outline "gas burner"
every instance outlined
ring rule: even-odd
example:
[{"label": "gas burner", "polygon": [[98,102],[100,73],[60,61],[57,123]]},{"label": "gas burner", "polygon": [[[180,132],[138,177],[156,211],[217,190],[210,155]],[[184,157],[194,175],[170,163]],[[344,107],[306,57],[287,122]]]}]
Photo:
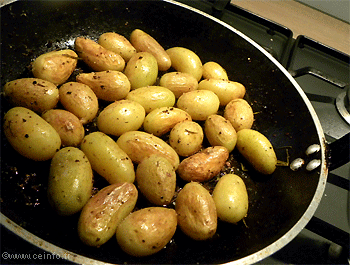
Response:
[{"label": "gas burner", "polygon": [[349,87],[346,92],[344,92],[338,95],[338,96],[336,99],[336,106],[339,113],[345,120],[350,126],[350,87]]}]

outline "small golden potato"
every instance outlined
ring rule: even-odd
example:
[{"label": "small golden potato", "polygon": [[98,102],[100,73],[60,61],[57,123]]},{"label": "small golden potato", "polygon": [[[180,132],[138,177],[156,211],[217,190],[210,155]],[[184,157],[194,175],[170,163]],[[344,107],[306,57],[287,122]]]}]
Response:
[{"label": "small golden potato", "polygon": [[137,167],[136,174],[136,179],[137,185],[140,191],[147,199],[147,200],[156,205],[168,205],[171,201],[174,195],[176,186],[176,174],[173,165],[164,157],[155,154],[148,157],[142,160]]},{"label": "small golden potato", "polygon": [[178,195],[176,201],[175,209],[178,217],[178,224],[182,231],[188,236],[195,240],[205,240],[211,238],[215,233],[217,229],[217,215],[215,203],[208,190],[207,190],[200,184],[196,182],[190,182],[185,185]]},{"label": "small golden potato", "polygon": [[120,55],[116,53],[106,49],[102,46],[94,41],[93,40],[81,37],[77,37],[75,41],[75,49],[80,57],[92,70],[97,71],[104,71],[108,70],[123,71],[125,65],[125,61]]},{"label": "small golden potato", "polygon": [[101,132],[97,131],[89,134],[85,136],[80,146],[81,150],[85,153],[89,160],[93,169],[94,170],[111,184],[122,182],[126,182],[133,183],[135,179],[135,173],[133,164],[131,160],[127,154],[118,146],[114,140],[107,135]]},{"label": "small golden potato", "polygon": [[224,111],[224,117],[231,122],[231,123],[237,132],[243,129],[249,129],[252,127],[254,120],[254,116],[253,111],[251,107],[248,102],[243,99],[234,99],[227,104]]},{"label": "small golden potato", "polygon": [[82,124],[76,116],[72,113],[68,111],[60,109],[54,109],[46,111],[42,114],[42,118],[46,121],[57,131],[60,136],[62,142],[62,146],[69,146],[78,147],[85,135],[85,131]]},{"label": "small golden potato", "polygon": [[222,116],[215,114],[209,116],[205,122],[204,129],[205,135],[209,142],[213,146],[222,146],[226,147],[229,152],[230,152],[235,148],[237,140],[237,134],[234,128],[230,122]]},{"label": "small golden potato", "polygon": [[141,87],[131,91],[125,98],[140,103],[144,108],[147,114],[154,110],[158,108],[165,107],[170,107],[174,106],[175,102],[175,95],[168,89],[164,87],[160,86],[147,86],[145,87]]},{"label": "small golden potato", "polygon": [[237,134],[237,143],[236,145],[238,150],[243,156],[254,168],[254,169],[263,174],[267,175],[271,174],[275,171],[277,163],[277,158],[275,152],[271,143],[263,134],[255,130],[249,129],[241,129]]},{"label": "small golden potato", "polygon": [[221,107],[222,106],[226,106],[231,100],[244,97],[246,91],[244,86],[240,83],[227,80],[220,79],[205,79],[200,82],[198,86],[199,91],[200,90],[209,90],[213,92],[219,97]]},{"label": "small golden potato", "polygon": [[198,87],[198,82],[196,78],[190,74],[186,73],[178,72],[168,72],[170,73],[166,73],[160,78],[159,83],[160,85],[169,89],[173,92],[176,98],[178,98],[184,93],[192,91],[197,89]]},{"label": "small golden potato", "polygon": [[95,94],[90,87],[84,84],[76,82],[69,82],[62,85],[59,89],[59,94],[61,103],[65,109],[71,112],[78,117],[82,124],[86,124],[92,121],[96,117],[98,110],[98,100]]},{"label": "small golden potato", "polygon": [[126,216],[134,209],[138,196],[138,192],[135,186],[132,183],[123,182],[110,185],[101,190],[89,200],[82,210],[78,222],[78,235],[82,242],[90,246],[99,247],[105,243],[115,234],[117,227]]},{"label": "small golden potato", "polygon": [[48,183],[48,188],[47,190],[49,202],[54,209],[59,215],[66,216],[74,214],[81,210],[90,198],[93,185],[93,174],[90,163],[84,153],[76,147],[65,147],[57,152],[54,156],[51,161]]},{"label": "small golden potato", "polygon": [[228,78],[226,70],[219,64],[215,62],[211,61],[206,63],[203,65],[203,78],[206,79],[215,79],[228,80]]},{"label": "small golden potato", "polygon": [[3,119],[3,127],[6,138],[14,149],[23,156],[36,161],[43,161],[51,159],[60,148],[61,146],[61,140],[59,135],[53,127],[33,111],[23,107],[13,107],[5,115]]},{"label": "small golden potato", "polygon": [[215,203],[217,211],[218,218],[223,221],[231,223],[236,223],[241,220],[247,215],[249,202],[248,201],[248,195],[247,190],[245,184],[242,179],[238,176],[233,174],[226,174],[220,178],[214,189],[212,197]]},{"label": "small golden potato", "polygon": [[27,108],[39,113],[54,108],[57,104],[59,100],[59,91],[57,87],[53,83],[37,78],[21,78],[6,83],[4,87],[4,95],[9,101],[13,106],[18,106]]},{"label": "small golden potato", "polygon": [[127,62],[129,61],[132,56],[136,53],[136,50],[134,46],[123,36],[117,33],[113,32],[106,32],[101,35],[98,40],[98,44],[99,44],[106,49],[118,54]]},{"label": "small golden potato", "polygon": [[92,89],[98,98],[107,101],[114,101],[123,99],[126,97],[130,90],[131,85],[128,79],[122,72],[109,70],[107,71],[96,72],[88,73],[82,73],[76,76],[76,81],[88,85]]},{"label": "small golden potato", "polygon": [[229,156],[229,152],[225,147],[221,146],[216,146],[212,147],[209,147],[200,152],[193,155],[189,157],[184,159],[179,165],[177,171],[180,177],[184,180],[189,182],[192,181],[200,182],[207,181],[211,179],[215,176],[220,173],[221,170]]},{"label": "small golden potato", "polygon": [[189,49],[182,47],[173,47],[171,48],[166,50],[166,51],[169,56],[171,61],[171,65],[176,71],[181,72],[188,73],[195,77],[198,82],[201,79],[203,70],[202,69],[202,63],[199,57],[196,53]]},{"label": "small golden potato", "polygon": [[140,163],[144,159],[152,154],[156,154],[164,157],[168,159],[175,169],[177,169],[179,162],[179,157],[173,148],[160,138],[151,134],[141,131],[131,131],[123,134],[118,138],[117,143],[120,148],[126,152],[133,162]]},{"label": "small golden potato", "polygon": [[171,239],[175,233],[177,225],[177,218],[175,210],[169,208],[157,207],[149,207],[133,212],[124,219],[117,228],[116,233],[117,241],[123,251],[133,256],[148,256],[156,253],[163,249]]},{"label": "small golden potato", "polygon": [[110,135],[119,136],[128,131],[132,131],[137,130],[141,127],[144,121],[145,117],[145,111],[141,104],[134,101],[128,100],[119,100],[112,103],[102,110],[97,119],[97,125],[100,131]]},{"label": "small golden potato", "polygon": [[127,64],[125,68],[124,73],[128,78],[130,82],[132,90],[137,88],[149,86],[153,85],[156,81],[158,76],[158,66],[156,58],[150,53],[146,52],[138,52],[131,57]]},{"label": "small golden potato", "polygon": [[146,116],[144,120],[143,127],[145,131],[152,134],[156,136],[161,136],[170,131],[177,123],[188,120],[192,120],[191,116],[186,112],[180,109],[172,107],[162,107],[156,109],[152,111]]},{"label": "small golden potato", "polygon": [[218,110],[220,105],[220,101],[218,97],[214,92],[207,90],[195,90],[182,94],[177,101],[177,107],[185,111],[190,114],[193,120],[201,120],[203,121],[207,119],[207,117],[213,114],[216,114]]},{"label": "small golden potato", "polygon": [[194,154],[199,151],[202,147],[203,140],[204,136],[202,127],[197,123],[190,120],[186,120],[176,124],[172,129],[169,136],[169,143],[179,155],[186,157]]},{"label": "small golden potato", "polygon": [[34,77],[46,80],[56,85],[60,85],[67,81],[73,72],[76,67],[78,59],[78,55],[72,50],[68,49],[63,49],[65,50],[54,51],[43,54],[36,58],[32,64],[32,72]]},{"label": "small golden potato", "polygon": [[139,29],[135,29],[131,34],[130,36],[130,40],[131,44],[135,47],[138,52],[148,52],[152,54],[156,59],[158,64],[158,69],[161,71],[167,71],[171,66],[171,61],[169,56],[161,45],[151,36],[145,32]]}]

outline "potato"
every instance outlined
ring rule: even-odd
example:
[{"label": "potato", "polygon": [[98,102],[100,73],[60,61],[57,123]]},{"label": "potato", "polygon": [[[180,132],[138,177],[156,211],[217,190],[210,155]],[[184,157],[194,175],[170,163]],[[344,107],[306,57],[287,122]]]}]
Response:
[{"label": "potato", "polygon": [[141,87],[137,89],[131,91],[125,98],[140,103],[144,108],[147,114],[154,110],[158,108],[165,107],[170,107],[174,106],[175,102],[175,95],[168,89],[164,87],[160,86],[149,86],[145,87]]},{"label": "potato", "polygon": [[162,107],[156,109],[152,111],[146,116],[144,120],[143,127],[145,131],[152,134],[156,136],[161,136],[168,132],[178,123],[182,121],[188,120],[192,120],[191,116],[186,112],[180,109],[172,107]]},{"label": "potato", "polygon": [[119,54],[106,49],[102,46],[94,41],[93,40],[81,37],[77,37],[75,41],[75,49],[80,57],[92,70],[97,71],[104,71],[108,70],[123,71],[125,66],[125,62],[123,58]]},{"label": "potato", "polygon": [[102,110],[97,119],[97,125],[100,131],[110,135],[119,136],[124,133],[128,131],[132,131],[137,130],[141,127],[144,121],[145,117],[145,111],[141,104],[134,101],[128,100],[120,100],[110,104],[104,109]]},{"label": "potato", "polygon": [[59,89],[59,94],[61,103],[65,109],[71,112],[78,117],[82,124],[86,124],[92,121],[96,117],[98,110],[98,100],[95,94],[90,87],[84,84],[76,82],[69,82],[62,85]]},{"label": "potato", "polygon": [[203,66],[203,74],[202,74],[204,79],[215,79],[228,80],[228,78],[226,70],[219,64],[215,62],[211,61],[206,63]]},{"label": "potato", "polygon": [[89,160],[93,169],[94,170],[103,177],[111,184],[122,182],[126,182],[133,183],[135,179],[135,173],[133,164],[131,160],[127,154],[118,146],[114,140],[105,134],[101,132],[93,132],[84,137],[80,147],[83,152],[85,153]]},{"label": "potato", "polygon": [[218,97],[214,92],[207,90],[195,90],[182,94],[184,95],[180,96],[177,102],[177,107],[185,111],[190,114],[193,120],[201,120],[203,121],[207,119],[207,117],[213,114],[216,114],[218,110],[220,105],[220,101]]},{"label": "potato", "polygon": [[227,104],[224,111],[224,117],[228,120],[230,121],[234,128],[237,132],[243,129],[249,129],[252,127],[254,120],[254,116],[253,111],[251,107],[248,102],[243,99],[234,99]]},{"label": "potato", "polygon": [[76,116],[72,113],[65,110],[59,109],[53,109],[47,111],[42,114],[42,118],[52,126],[58,133],[61,139],[62,146],[69,146],[78,147],[85,135],[85,131],[82,124]]},{"label": "potato", "polygon": [[182,47],[173,47],[171,48],[166,50],[166,51],[169,56],[171,61],[171,65],[176,71],[181,72],[188,73],[195,77],[198,82],[201,79],[203,70],[202,69],[202,63],[198,55],[189,49]]},{"label": "potato", "polygon": [[107,101],[114,101],[123,99],[126,97],[130,90],[131,85],[128,79],[122,72],[109,70],[107,71],[96,72],[88,73],[82,73],[76,76],[76,81],[88,85],[92,89],[98,98]]},{"label": "potato", "polygon": [[134,89],[147,86],[151,86],[155,83],[158,76],[158,66],[156,58],[151,54],[147,52],[138,52],[131,57],[127,64],[125,68],[124,73],[129,79],[131,85],[131,89]]},{"label": "potato", "polygon": [[57,152],[52,159],[50,167],[48,182],[48,188],[47,190],[49,202],[56,212],[60,215],[66,216],[74,214],[80,211],[90,198],[93,185],[93,174],[90,163],[84,153],[76,147],[65,147]]},{"label": "potato", "polygon": [[135,186],[131,183],[124,182],[122,183],[116,183],[106,187],[101,190],[89,200],[82,210],[78,222],[78,235],[82,242],[90,246],[99,247],[105,243],[115,234],[117,227],[126,216],[134,209],[138,196],[138,192]]},{"label": "potato", "polygon": [[184,93],[192,91],[197,89],[198,87],[198,82],[196,78],[190,74],[186,73],[178,72],[168,72],[170,73],[166,73],[160,78],[159,82],[160,86],[166,87],[167,88],[173,92],[176,98],[178,98]]},{"label": "potato", "polygon": [[176,186],[176,174],[173,165],[165,157],[154,154],[142,160],[137,167],[136,174],[136,179],[137,185],[140,191],[147,199],[147,200],[156,205],[168,205],[171,201],[174,195]]},{"label": "potato", "polygon": [[198,123],[188,120],[176,124],[170,132],[169,141],[170,146],[172,146],[179,156],[188,156],[192,155],[200,150],[202,146],[204,136],[202,127]]},{"label": "potato", "polygon": [[142,52],[148,52],[152,54],[156,59],[158,64],[158,69],[161,71],[167,71],[171,66],[171,61],[169,56],[165,51],[163,47],[151,36],[145,32],[139,29],[135,29],[131,34],[130,36],[130,40],[131,44],[135,47],[137,51]]},{"label": "potato", "polygon": [[225,147],[219,146],[209,147],[203,150],[202,151],[182,160],[178,167],[177,171],[180,177],[184,180],[189,182],[192,181],[200,182],[207,181],[211,179],[215,176],[220,173],[221,170],[229,156],[229,152]]},{"label": "potato", "polygon": [[101,35],[98,40],[98,44],[99,44],[106,49],[118,54],[127,62],[129,61],[132,56],[136,53],[136,49],[132,45],[125,37],[117,33],[113,32],[106,32]]},{"label": "potato", "polygon": [[272,145],[268,139],[261,133],[255,130],[249,129],[243,129],[237,132],[237,143],[236,145],[238,150],[243,156],[254,168],[254,169],[263,174],[268,175],[272,174],[276,170],[277,158],[275,152]]},{"label": "potato", "polygon": [[215,203],[218,217],[220,220],[231,223],[236,223],[242,219],[247,215],[249,203],[247,190],[244,181],[240,177],[234,174],[227,174],[222,176],[216,185],[213,192],[212,197]]},{"label": "potato", "polygon": [[51,159],[60,148],[61,144],[61,140],[59,135],[53,127],[33,111],[23,107],[14,107],[6,113],[3,119],[3,127],[6,138],[14,149],[23,156],[36,161],[43,161]]},{"label": "potato", "polygon": [[54,108],[57,104],[59,100],[59,92],[57,87],[51,82],[36,78],[21,78],[6,83],[4,87],[4,95],[9,101],[13,106],[18,106],[27,108],[39,113]]},{"label": "potato", "polygon": [[133,256],[146,256],[154,254],[162,250],[171,239],[175,233],[177,225],[177,218],[175,210],[161,207],[149,207],[133,212],[124,219],[117,228],[116,233],[116,239],[123,251]]},{"label": "potato", "polygon": [[168,159],[175,169],[177,169],[179,162],[179,157],[173,148],[164,141],[158,137],[148,133],[140,131],[131,131],[123,134],[118,138],[117,143],[120,148],[126,152],[133,162],[140,163],[144,159],[152,154],[156,154],[164,157]]},{"label": "potato", "polygon": [[244,97],[246,91],[244,86],[240,83],[227,80],[219,79],[221,80],[215,79],[205,79],[200,82],[198,86],[199,91],[200,90],[209,90],[215,93],[218,97],[220,101],[220,105],[222,106],[226,106],[231,100]]},{"label": "potato", "polygon": [[230,122],[222,116],[215,114],[209,116],[205,122],[204,129],[205,135],[209,142],[213,146],[222,146],[226,147],[229,152],[230,152],[235,148],[237,140],[237,134],[234,128]]},{"label": "potato", "polygon": [[215,203],[208,190],[207,190],[200,184],[196,182],[187,183],[179,193],[177,197],[175,208],[178,218],[178,224],[182,231],[188,236],[195,240],[205,240],[211,238],[215,234],[217,227],[217,215]]},{"label": "potato", "polygon": [[65,50],[53,51],[43,54],[36,58],[32,64],[32,72],[34,77],[46,80],[56,85],[60,85],[67,81],[73,72],[76,67],[78,59],[78,55],[72,50],[68,49],[63,49]]}]

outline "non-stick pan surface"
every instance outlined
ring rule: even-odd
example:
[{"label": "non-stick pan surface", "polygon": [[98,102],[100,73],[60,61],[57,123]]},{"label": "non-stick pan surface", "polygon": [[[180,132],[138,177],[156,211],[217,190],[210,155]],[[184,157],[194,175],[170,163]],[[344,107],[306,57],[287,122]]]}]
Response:
[{"label": "non-stick pan surface", "polygon": [[[263,133],[273,143],[279,160],[287,161],[287,149],[291,159],[303,156],[308,146],[317,143],[322,145],[322,130],[310,104],[296,83],[278,63],[254,44],[230,27],[214,19],[177,4],[160,1],[22,1],[1,7],[1,87],[8,81],[23,77],[31,77],[28,67],[35,57],[47,51],[64,48],[73,48],[74,39],[79,36],[85,36],[96,40],[104,32],[113,31],[128,37],[134,29],[139,28],[153,36],[165,48],[180,46],[188,48],[196,52],[204,63],[208,61],[216,61],[227,70],[229,78],[245,85],[247,92],[246,98],[255,112],[254,128]],[[306,224],[313,214],[322,196],[327,172],[324,159],[324,149],[317,156],[322,159],[322,167],[312,172],[300,171],[295,172],[286,167],[279,166],[271,176],[263,177],[248,167],[248,171],[243,171],[240,163],[246,164],[236,151],[232,152],[230,159],[233,166],[224,170],[241,175],[247,186],[249,197],[249,209],[247,218],[236,225],[219,222],[217,233],[212,239],[201,242],[194,241],[183,235],[179,229],[172,240],[165,249],[153,256],[142,258],[131,257],[121,251],[114,238],[104,245],[97,249],[83,245],[78,238],[76,229],[78,215],[67,217],[59,217],[51,209],[46,200],[46,186],[50,162],[32,162],[18,155],[10,146],[2,133],[1,168],[1,212],[6,217],[22,227],[42,239],[64,249],[89,258],[113,263],[223,263],[244,258],[246,263],[254,262],[271,254],[287,244]],[[3,97],[1,103],[2,115],[9,107]],[[80,67],[85,70],[84,65],[80,62]],[[103,180],[97,185],[104,185]]]}]

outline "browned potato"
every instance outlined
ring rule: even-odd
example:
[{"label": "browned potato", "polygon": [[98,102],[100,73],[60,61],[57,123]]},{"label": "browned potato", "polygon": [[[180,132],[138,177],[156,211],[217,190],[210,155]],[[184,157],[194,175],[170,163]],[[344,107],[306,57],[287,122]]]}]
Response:
[{"label": "browned potato", "polygon": [[77,116],[70,112],[65,110],[59,109],[54,109],[47,111],[42,114],[42,118],[48,122],[59,134],[62,142],[62,146],[78,146],[81,142],[85,135],[85,131],[83,125],[79,120]]},{"label": "browned potato", "polygon": [[99,191],[95,196],[91,198],[83,208],[78,221],[78,234],[82,242],[90,246],[99,247],[105,243],[115,234],[117,227],[126,216],[134,209],[138,196],[138,192],[135,186],[131,183],[116,183],[108,186]]},{"label": "browned potato", "polygon": [[171,61],[169,56],[165,51],[163,47],[151,36],[145,32],[139,29],[135,29],[131,34],[130,36],[130,40],[131,44],[135,47],[137,51],[144,52],[148,52],[152,54],[156,59],[158,64],[158,69],[161,71],[167,71],[171,66]]},{"label": "browned potato", "polygon": [[123,58],[118,54],[106,49],[102,46],[94,41],[93,40],[81,37],[77,37],[75,41],[75,48],[79,56],[89,67],[95,71],[103,71],[110,70],[123,71],[125,66],[125,62]]},{"label": "browned potato", "polygon": [[252,127],[254,120],[254,116],[253,111],[251,107],[248,102],[243,99],[237,99],[230,101],[226,106],[224,112],[224,117],[231,122],[231,123],[237,132],[243,129],[249,129]]},{"label": "browned potato", "polygon": [[198,87],[198,82],[196,78],[190,74],[189,73],[177,72],[170,72],[165,74],[160,78],[159,83],[160,81],[160,86],[163,86],[171,90],[174,94],[176,98],[178,98],[184,93],[192,91],[197,89]]},{"label": "browned potato", "polygon": [[193,155],[183,160],[179,165],[177,171],[182,179],[189,182],[192,181],[201,182],[206,181],[211,179],[219,173],[228,158],[229,154],[228,150],[222,146],[217,146],[213,147],[209,147],[200,152]]},{"label": "browned potato", "polygon": [[62,85],[59,89],[60,101],[63,106],[67,110],[71,112],[78,117],[82,124],[86,124],[91,121],[96,117],[98,110],[98,100],[95,94],[90,87],[84,84],[76,82],[69,82]]},{"label": "browned potato", "polygon": [[67,81],[73,72],[77,64],[78,59],[78,55],[74,51],[69,49],[64,49],[66,50],[54,51],[43,54],[36,58],[32,64],[32,70],[34,77],[46,80],[53,83],[53,84],[58,85],[62,84]]},{"label": "browned potato", "polygon": [[126,62],[136,53],[136,49],[132,45],[125,37],[117,33],[113,32],[106,32],[101,35],[98,40],[98,44],[99,44],[108,50],[121,55]]},{"label": "browned potato", "polygon": [[82,73],[77,76],[75,81],[88,85],[92,89],[98,98],[107,101],[114,101],[124,99],[128,94],[130,90],[131,85],[128,79],[122,72],[109,70],[107,71],[96,72],[88,73]]},{"label": "browned potato", "polygon": [[190,237],[195,240],[205,240],[211,238],[215,234],[217,227],[217,215],[215,203],[208,190],[207,190],[200,184],[196,182],[191,182],[186,184],[182,190],[178,194],[175,207],[176,212],[178,215],[178,224],[181,229],[184,233]]},{"label": "browned potato", "polygon": [[177,216],[175,210],[169,208],[159,207],[149,207],[133,212],[124,219],[117,228],[116,235],[117,241],[123,251],[134,256],[146,256],[154,254],[162,250],[171,239],[175,233],[177,225]]},{"label": "browned potato", "polygon": [[171,201],[174,195],[176,186],[176,174],[174,168],[170,162],[164,157],[157,155],[151,155],[140,162],[137,168],[136,173],[136,179],[137,185],[142,194],[152,203],[159,206],[164,205],[168,205]]},{"label": "browned potato", "polygon": [[57,104],[59,100],[59,91],[55,84],[45,80],[37,78],[21,78],[6,83],[4,87],[4,96],[8,99],[11,104],[15,106],[19,106],[27,108],[39,113],[54,108]]}]

